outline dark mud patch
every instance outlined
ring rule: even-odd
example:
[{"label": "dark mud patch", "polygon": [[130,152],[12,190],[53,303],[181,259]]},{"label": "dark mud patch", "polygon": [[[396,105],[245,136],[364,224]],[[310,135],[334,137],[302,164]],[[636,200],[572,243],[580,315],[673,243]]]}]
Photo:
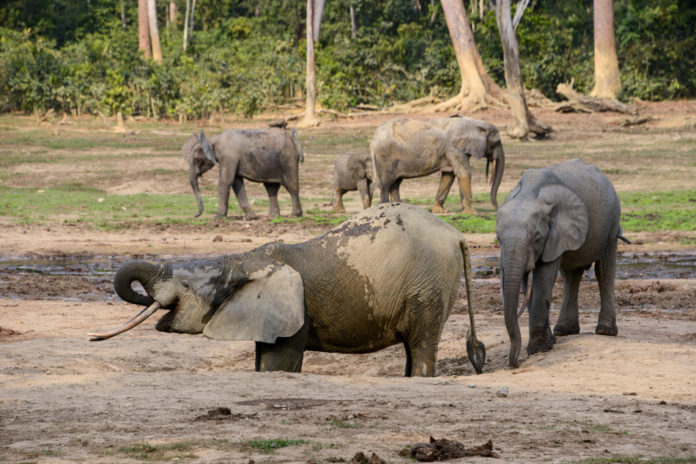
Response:
[{"label": "dark mud patch", "polygon": [[194,419],[197,421],[226,421],[224,420],[236,421],[244,419],[253,419],[258,417],[258,413],[245,414],[237,413],[233,413],[230,408],[226,407],[217,407],[207,411],[206,413],[199,415]]},{"label": "dark mud patch", "polygon": [[430,436],[430,442],[417,444],[411,447],[409,453],[403,452],[401,453],[403,457],[411,455],[416,461],[424,462],[446,461],[459,458],[476,456],[497,458],[500,456],[493,451],[493,444],[491,439],[484,444],[467,448],[461,442],[447,439],[436,439]]}]

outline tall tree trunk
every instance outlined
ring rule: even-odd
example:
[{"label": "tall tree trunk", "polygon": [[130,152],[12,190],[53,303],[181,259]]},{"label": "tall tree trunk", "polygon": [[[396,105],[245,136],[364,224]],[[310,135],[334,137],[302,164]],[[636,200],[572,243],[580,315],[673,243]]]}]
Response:
[{"label": "tall tree trunk", "polygon": [[307,0],[306,21],[306,52],[307,56],[306,61],[306,107],[303,125],[316,125],[317,121],[315,113],[316,98],[315,77],[314,35],[313,27],[314,23],[314,0]]},{"label": "tall tree trunk", "polygon": [[144,53],[145,58],[149,58],[152,56],[151,52],[148,17],[148,0],[138,0],[138,20],[139,42],[139,50]]},{"label": "tall tree trunk", "polygon": [[176,25],[178,13],[178,6],[176,2],[174,1],[170,1],[169,4],[169,22],[171,26],[172,27],[176,29]]},{"label": "tall tree trunk", "polygon": [[148,0],[148,18],[149,28],[152,50],[152,54],[154,61],[160,63],[162,60],[162,55],[159,35],[157,23],[156,6],[156,0]]},{"label": "tall tree trunk", "polygon": [[193,40],[193,35],[195,19],[195,14],[196,4],[197,0],[192,0],[191,14],[190,17],[190,25],[189,40]]},{"label": "tall tree trunk", "polygon": [[320,32],[321,22],[324,7],[325,3],[325,0],[314,0],[313,19],[313,31],[314,41],[318,41]]},{"label": "tall tree trunk", "polygon": [[349,7],[350,16],[351,22],[351,38],[354,39],[356,35],[358,27],[357,26],[356,16],[355,9],[352,3],[351,3]]},{"label": "tall tree trunk", "polygon": [[186,5],[184,25],[183,38],[183,48],[184,52],[187,50],[188,38],[189,23],[190,11],[190,6],[191,0],[186,0]]},{"label": "tall tree trunk", "polygon": [[125,0],[120,0],[120,15],[122,27],[125,30],[127,26],[126,21],[125,2]]},{"label": "tall tree trunk", "polygon": [[520,67],[518,47],[513,28],[510,7],[510,0],[497,0],[496,7],[496,18],[504,54],[504,68],[511,112],[514,119],[514,125],[507,131],[512,138],[526,138],[530,131],[534,133],[536,137],[543,138],[552,129],[538,122],[530,112],[527,107]]},{"label": "tall tree trunk", "polygon": [[435,111],[460,110],[469,110],[485,108],[488,104],[495,101],[495,97],[502,96],[503,92],[490,78],[486,72],[476,46],[467,15],[462,0],[441,0],[441,2],[449,32],[452,39],[453,45],[461,76],[461,89],[457,96],[437,106]]},{"label": "tall tree trunk", "polygon": [[593,12],[594,20],[594,66],[595,84],[591,94],[593,97],[616,99],[616,93],[621,87],[615,43],[613,0],[594,0],[594,8]]}]

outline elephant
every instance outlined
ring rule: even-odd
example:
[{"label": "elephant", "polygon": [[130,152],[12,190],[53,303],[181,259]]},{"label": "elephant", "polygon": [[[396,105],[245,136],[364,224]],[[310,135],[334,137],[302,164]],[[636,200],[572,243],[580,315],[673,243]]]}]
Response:
[{"label": "elephant", "polygon": [[347,152],[340,155],[336,160],[334,166],[334,182],[333,186],[334,190],[333,209],[338,212],[345,212],[342,197],[346,192],[358,190],[361,198],[364,209],[369,208],[371,205],[374,188],[374,182],[373,165],[371,157],[369,153],[351,152]]},{"label": "elephant", "polygon": [[505,159],[499,132],[494,125],[484,121],[455,116],[448,118],[429,120],[403,119],[393,120],[380,125],[374,132],[370,147],[379,186],[381,202],[400,201],[399,188],[403,179],[426,176],[439,171],[441,177],[432,212],[436,214],[445,213],[444,204],[451,186],[457,176],[460,190],[462,213],[475,214],[472,205],[470,158],[486,158],[486,177],[488,178],[490,163],[494,165],[491,180],[490,201],[496,210],[498,206],[496,196],[504,171]]},{"label": "elephant", "polygon": [[[369,208],[320,236],[299,244],[269,243],[248,252],[192,261],[156,264],[143,261],[129,261],[119,268],[114,279],[115,292],[126,302],[150,306],[122,327],[111,332],[90,334],[95,341],[106,339],[130,329],[161,308],[169,311],[157,322],[156,329],[167,332],[201,334],[212,339],[233,340],[252,340],[256,342],[256,371],[301,371],[304,350],[347,353],[373,352],[398,343],[403,344],[406,354],[405,376],[434,376],[439,337],[456,298],[463,268],[469,305],[470,327],[467,348],[475,371],[481,372],[485,359],[485,346],[476,339],[470,283],[470,260],[465,238],[460,232],[423,209],[412,205],[390,203]],[[132,290],[131,283],[140,282],[147,295]]]},{"label": "elephant", "polygon": [[303,162],[304,156],[294,128],[291,133],[283,129],[272,128],[253,130],[226,130],[208,140],[202,130],[199,134],[193,134],[187,139],[182,148],[182,153],[189,166],[189,179],[199,207],[195,217],[202,215],[203,205],[197,178],[219,163],[218,194],[218,209],[216,217],[227,217],[230,186],[234,191],[240,206],[245,214],[245,219],[252,219],[256,217],[248,202],[244,186],[244,179],[256,182],[262,182],[268,194],[270,206],[269,213],[273,217],[280,214],[277,196],[281,185],[290,193],[292,204],[292,216],[302,217],[302,212],[299,195],[299,162]]},{"label": "elephant", "polygon": [[[521,339],[518,319],[528,302],[529,330],[528,354],[551,350],[556,337],[579,333],[578,306],[578,290],[583,273],[594,263],[601,301],[596,334],[617,336],[614,288],[618,238],[627,241],[623,236],[620,221],[620,203],[612,183],[596,166],[575,159],[544,168],[526,170],[497,212],[497,239],[500,246],[501,284],[505,324],[511,344],[507,365],[511,368],[518,368]],[[549,313],[552,291],[559,269],[564,283],[563,299],[558,319],[552,334],[549,323]],[[517,308],[520,285],[524,290],[525,300],[519,313]],[[532,289],[527,293],[530,280]]]}]

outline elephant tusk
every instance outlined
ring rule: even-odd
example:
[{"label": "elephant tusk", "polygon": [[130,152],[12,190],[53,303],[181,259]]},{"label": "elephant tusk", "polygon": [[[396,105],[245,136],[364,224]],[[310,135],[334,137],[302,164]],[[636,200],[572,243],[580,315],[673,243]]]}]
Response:
[{"label": "elephant tusk", "polygon": [[527,281],[527,286],[526,284],[524,289],[525,297],[525,298],[519,311],[517,317],[520,318],[527,306],[529,302],[531,295],[531,290],[529,290],[531,279],[532,281],[532,275],[530,272]]},{"label": "elephant tusk", "polygon": [[90,338],[89,341],[98,341],[105,340],[112,337],[129,330],[140,324],[161,308],[160,302],[154,302],[153,304],[143,310],[121,327],[108,332],[100,333],[89,333]]}]

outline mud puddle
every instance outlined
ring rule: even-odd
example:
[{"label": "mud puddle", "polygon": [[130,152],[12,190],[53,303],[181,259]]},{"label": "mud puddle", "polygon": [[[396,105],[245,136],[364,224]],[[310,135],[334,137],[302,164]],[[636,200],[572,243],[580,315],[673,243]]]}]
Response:
[{"label": "mud puddle", "polygon": [[[120,265],[131,259],[141,259],[154,262],[178,260],[199,259],[204,256],[118,255],[76,255],[54,256],[31,255],[31,256],[0,257],[0,297],[15,299],[53,299],[81,301],[117,301],[118,297],[114,293],[112,283],[114,274]],[[696,250],[687,252],[660,252],[624,253],[619,255],[617,266],[617,279],[696,279]],[[474,255],[472,257],[472,269],[475,280],[496,281],[499,277],[499,264],[497,255]],[[594,272],[592,268],[585,273],[584,280],[595,280]]]}]

